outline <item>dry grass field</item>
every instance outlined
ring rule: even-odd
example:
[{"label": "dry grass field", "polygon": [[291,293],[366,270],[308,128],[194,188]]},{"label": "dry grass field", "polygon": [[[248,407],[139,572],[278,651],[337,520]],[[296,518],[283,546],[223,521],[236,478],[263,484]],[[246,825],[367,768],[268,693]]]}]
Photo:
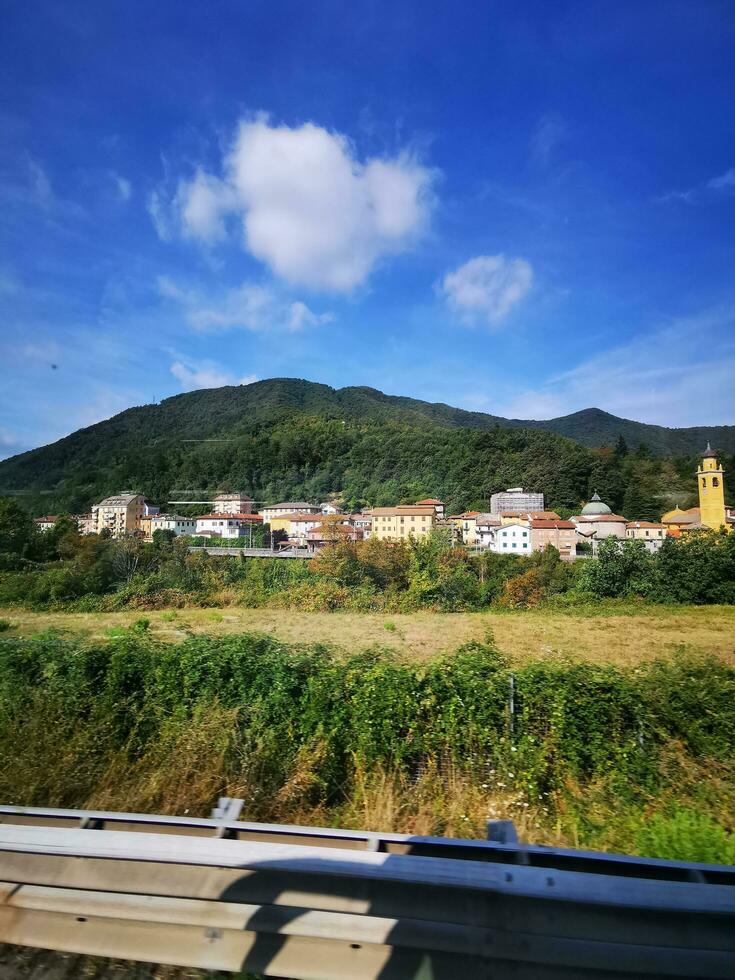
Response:
[{"label": "dry grass field", "polygon": [[537,659],[560,658],[630,665],[670,654],[681,648],[711,653],[735,665],[735,607],[694,607],[650,608],[632,613],[589,615],[576,612],[523,611],[457,614],[421,613],[398,615],[343,613],[318,613],[230,607],[215,610],[194,608],[172,611],[101,613],[37,613],[20,610],[0,610],[0,617],[13,625],[8,635],[28,635],[52,628],[67,630],[97,639],[106,637],[111,630],[127,627],[143,617],[149,620],[152,634],[168,642],[180,641],[189,633],[221,634],[251,632],[265,633],[290,643],[325,643],[348,654],[373,646],[389,649],[402,659],[427,659],[468,642],[493,637],[498,647],[516,663]]}]

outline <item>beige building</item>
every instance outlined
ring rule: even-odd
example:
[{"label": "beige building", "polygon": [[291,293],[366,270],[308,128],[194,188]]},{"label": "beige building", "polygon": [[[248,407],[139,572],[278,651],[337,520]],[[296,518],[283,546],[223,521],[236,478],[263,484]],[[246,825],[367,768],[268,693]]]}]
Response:
[{"label": "beige building", "polygon": [[225,493],[216,495],[213,500],[213,512],[220,514],[235,514],[252,513],[252,508],[253,502],[250,496],[241,492]]},{"label": "beige building", "polygon": [[445,515],[445,506],[443,502],[437,498],[427,498],[415,502],[417,506],[433,506],[436,512],[437,518],[442,519]]},{"label": "beige building", "polygon": [[404,505],[395,507],[380,507],[372,509],[372,537],[384,540],[398,541],[425,536],[433,530],[436,520],[436,509],[432,506]]},{"label": "beige building", "polygon": [[629,522],[626,527],[626,540],[638,540],[643,541],[648,551],[655,553],[660,549],[667,534],[667,530],[664,524],[646,521],[636,521],[634,522]]},{"label": "beige building", "polygon": [[551,545],[558,550],[562,558],[576,558],[577,526],[571,521],[560,519],[536,519],[530,521],[532,551],[540,551]]},{"label": "beige building", "polygon": [[92,520],[94,533],[99,533],[107,529],[114,538],[123,538],[140,532],[141,522],[145,509],[145,502],[142,494],[130,493],[122,493],[117,495],[106,498],[92,508]]},{"label": "beige building", "polygon": [[300,502],[285,502],[269,505],[262,508],[261,513],[264,520],[269,523],[272,519],[293,514],[321,514],[321,507],[302,501]]}]

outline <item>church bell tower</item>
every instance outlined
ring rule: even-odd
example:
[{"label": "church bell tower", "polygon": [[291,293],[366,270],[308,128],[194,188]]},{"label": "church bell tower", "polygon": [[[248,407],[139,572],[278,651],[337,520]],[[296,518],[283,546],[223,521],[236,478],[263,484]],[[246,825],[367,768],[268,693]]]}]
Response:
[{"label": "church bell tower", "polygon": [[697,471],[701,523],[707,527],[716,530],[723,526],[727,527],[724,497],[724,475],[722,467],[718,463],[717,456],[708,443],[705,451],[702,455],[702,461]]}]

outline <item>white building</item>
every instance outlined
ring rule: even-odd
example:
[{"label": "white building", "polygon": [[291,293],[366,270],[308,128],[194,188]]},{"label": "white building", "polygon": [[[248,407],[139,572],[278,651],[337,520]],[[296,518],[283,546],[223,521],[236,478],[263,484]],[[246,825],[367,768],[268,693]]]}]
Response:
[{"label": "white building", "polygon": [[284,516],[296,513],[303,514],[318,514],[322,512],[319,506],[303,502],[285,502],[266,506],[262,508],[261,513],[264,521],[268,522],[273,518]]},{"label": "white building", "polygon": [[485,514],[478,514],[475,519],[475,544],[481,548],[491,548],[495,541],[495,536],[497,531],[501,526],[502,522],[499,517],[491,514],[483,513]]},{"label": "white building", "polygon": [[519,523],[504,524],[495,530],[494,540],[490,546],[490,550],[504,554],[530,554],[532,550],[531,535],[531,529],[525,524]]},{"label": "white building", "polygon": [[363,532],[363,536],[362,540],[367,540],[371,537],[373,519],[371,514],[367,513],[357,513],[349,516],[349,521],[355,528],[360,530]]},{"label": "white building", "polygon": [[493,494],[490,499],[490,513],[499,514],[503,512],[544,511],[544,494],[527,491],[520,487],[515,487]]},{"label": "white building", "polygon": [[319,504],[319,508],[320,512],[324,515],[336,515],[342,513],[342,509],[332,502],[327,501]]},{"label": "white building", "polygon": [[52,529],[60,518],[54,515],[48,515],[40,517],[34,519],[35,526],[40,531],[47,531]]},{"label": "white building", "polygon": [[243,537],[247,538],[249,534],[249,528],[262,525],[262,515],[246,514],[208,514],[196,518],[195,535],[226,539],[230,539]]},{"label": "white building", "polygon": [[196,518],[188,518],[173,514],[159,514],[151,518],[151,535],[157,530],[171,530],[177,535],[194,535],[196,531]]},{"label": "white building", "polygon": [[218,513],[247,514],[252,512],[252,506],[253,502],[250,496],[241,492],[217,494],[213,500],[213,510]]}]

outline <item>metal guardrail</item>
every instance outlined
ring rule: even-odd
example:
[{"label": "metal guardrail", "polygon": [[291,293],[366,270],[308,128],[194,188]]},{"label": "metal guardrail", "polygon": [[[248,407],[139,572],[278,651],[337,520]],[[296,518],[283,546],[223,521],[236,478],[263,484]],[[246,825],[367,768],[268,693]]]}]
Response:
[{"label": "metal guardrail", "polygon": [[240,801],[224,800],[209,819],[74,810],[0,807],[0,941],[43,948],[208,969],[243,970],[290,978],[469,978],[565,980],[576,978],[735,977],[735,868],[520,845],[507,823],[490,826],[495,840],[475,841],[253,823],[238,820]]},{"label": "metal guardrail", "polygon": [[239,556],[261,558],[298,559],[304,560],[313,558],[314,554],[307,549],[291,548],[280,550],[239,547],[213,546],[189,546],[188,551],[192,553],[203,552],[216,556]]}]

